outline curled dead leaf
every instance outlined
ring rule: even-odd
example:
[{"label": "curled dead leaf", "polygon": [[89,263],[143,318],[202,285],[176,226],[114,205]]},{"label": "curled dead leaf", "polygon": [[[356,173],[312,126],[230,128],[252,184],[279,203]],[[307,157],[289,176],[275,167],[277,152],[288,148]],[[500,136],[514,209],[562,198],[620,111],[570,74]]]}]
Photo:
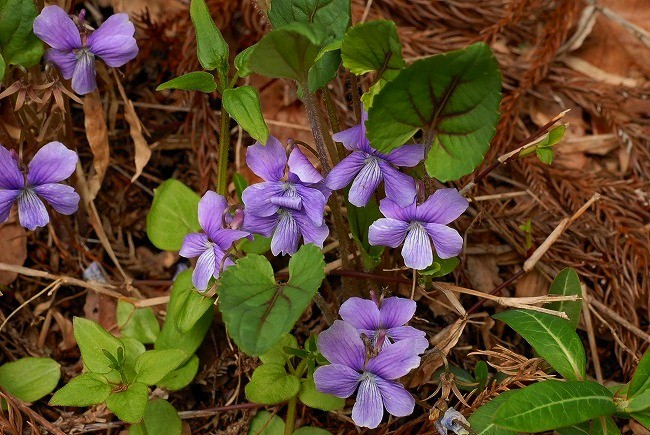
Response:
[{"label": "curled dead leaf", "polygon": [[95,198],[101,187],[105,175],[108,168],[110,155],[108,133],[103,107],[98,91],[96,90],[91,93],[85,95],[83,107],[84,115],[84,125],[87,139],[93,154],[93,171],[88,180],[88,188],[90,200]]},{"label": "curled dead leaf", "polygon": [[[0,224],[0,262],[18,266],[22,266],[27,258],[27,242],[26,231],[18,222],[15,211],[7,222]],[[0,284],[7,285],[13,282],[18,276],[17,272],[0,271]]]}]

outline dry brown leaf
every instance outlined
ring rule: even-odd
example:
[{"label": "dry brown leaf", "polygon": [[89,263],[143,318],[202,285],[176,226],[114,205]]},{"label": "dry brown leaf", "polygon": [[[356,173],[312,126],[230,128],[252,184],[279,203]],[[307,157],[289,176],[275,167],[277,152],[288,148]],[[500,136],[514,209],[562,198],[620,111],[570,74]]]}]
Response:
[{"label": "dry brown leaf", "polygon": [[100,99],[99,92],[96,90],[91,93],[85,95],[83,109],[85,117],[84,124],[87,139],[93,154],[93,171],[88,180],[88,191],[90,199],[94,200],[101,187],[105,175],[108,168],[110,155],[109,146],[108,132],[102,103]]},{"label": "dry brown leaf", "polygon": [[547,295],[549,285],[542,275],[534,269],[532,271],[525,273],[518,281],[516,286],[515,295],[517,297],[533,297]]},{"label": "dry brown leaf", "polygon": [[497,263],[497,257],[493,255],[473,255],[467,257],[467,269],[472,286],[472,288],[485,292],[489,292],[502,282],[502,280],[499,276],[499,269]]},{"label": "dry brown leaf", "polygon": [[422,385],[430,380],[434,372],[439,368],[443,366],[444,362],[441,354],[447,356],[450,351],[458,342],[467,323],[467,318],[463,317],[456,320],[453,324],[449,325],[433,337],[431,341],[435,346],[435,350],[424,357],[420,366],[408,379],[406,383],[410,388],[416,387]]},{"label": "dry brown leaf", "polygon": [[[18,266],[22,266],[27,257],[27,244],[26,231],[19,223],[15,212],[13,212],[9,220],[4,223],[0,224],[0,262]],[[5,285],[12,283],[18,276],[17,272],[0,271],[0,284]]]},{"label": "dry brown leaf", "polygon": [[117,323],[116,314],[116,301],[114,298],[91,291],[87,293],[84,308],[84,317],[98,323],[107,330],[110,331],[115,328]]},{"label": "dry brown leaf", "polygon": [[139,118],[134,108],[132,101],[127,98],[122,85],[116,73],[115,76],[119,91],[125,103],[125,117],[130,127],[130,134],[135,146],[135,173],[131,179],[133,183],[141,174],[144,168],[150,159],[152,152],[143,134],[143,128]]}]

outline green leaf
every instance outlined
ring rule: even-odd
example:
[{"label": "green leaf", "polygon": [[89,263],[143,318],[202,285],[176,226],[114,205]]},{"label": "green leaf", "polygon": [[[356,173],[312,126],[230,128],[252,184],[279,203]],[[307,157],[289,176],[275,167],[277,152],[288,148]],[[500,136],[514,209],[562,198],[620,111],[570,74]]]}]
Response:
[{"label": "green leaf", "polygon": [[272,364],[262,364],[255,369],[250,381],[245,388],[245,395],[248,400],[255,403],[271,405],[286,401],[298,394],[300,387],[300,380],[296,377],[287,373],[284,365]]},{"label": "green leaf", "polygon": [[523,310],[509,310],[491,316],[507,324],[522,336],[534,349],[542,357],[559,373],[568,380],[580,380],[585,379],[586,371],[586,357],[582,342],[570,323],[566,320],[548,314]]},{"label": "green leaf", "polygon": [[453,257],[448,259],[443,259],[439,258],[435,253],[434,255],[434,261],[431,266],[425,269],[418,272],[421,275],[429,276],[433,278],[436,277],[441,277],[446,275],[452,272],[458,265],[460,261],[457,257]]},{"label": "green leaf", "polygon": [[224,76],[228,72],[229,51],[228,46],[222,35],[212,19],[210,12],[206,4],[205,0],[191,0],[190,7],[190,15],[195,28],[197,43],[197,54],[200,64],[207,70],[219,70]]},{"label": "green leaf", "polygon": [[271,414],[265,410],[261,410],[255,415],[251,421],[248,435],[284,435],[285,427],[285,423],[280,417],[275,414]]},{"label": "green leaf", "polygon": [[210,93],[216,91],[217,85],[212,74],[204,71],[197,71],[188,73],[170,80],[159,85],[155,90],[158,91],[169,89],[176,89],[190,91],[198,91],[206,93]]},{"label": "green leaf", "polygon": [[563,381],[549,380],[530,385],[509,395],[504,404],[500,406],[494,415],[494,423],[501,427],[522,432],[540,432],[557,428],[573,425],[599,417],[613,415],[616,411],[611,392],[606,388],[595,382],[585,381]]},{"label": "green leaf", "polygon": [[197,291],[190,291],[181,309],[180,314],[176,320],[176,326],[179,332],[183,334],[191,330],[198,321],[205,315],[206,311],[214,309],[214,300],[205,296]]},{"label": "green leaf", "polygon": [[307,79],[309,70],[314,63],[320,47],[326,38],[326,31],[320,26],[307,24],[298,22],[294,22],[283,27],[272,31],[263,37],[255,46],[248,60],[248,68],[253,71],[269,77],[280,78],[289,78],[301,82]]},{"label": "green leaf", "polygon": [[376,246],[370,245],[368,236],[370,225],[383,216],[380,211],[377,202],[372,197],[365,207],[357,207],[346,200],[346,206],[348,214],[348,219],[352,236],[360,251],[363,264],[364,270],[371,271],[381,262],[381,256],[384,250],[384,246]]},{"label": "green leaf", "polygon": [[1,82],[4,78],[6,70],[6,64],[4,59],[2,55],[0,53],[0,80]]},{"label": "green leaf", "polygon": [[182,432],[182,422],[175,408],[170,403],[163,399],[156,399],[148,402],[145,411],[143,419],[139,424],[130,426],[128,435],[153,435],[157,434],[174,435],[180,435]]},{"label": "green leaf", "polygon": [[238,53],[234,60],[234,65],[238,72],[238,76],[242,78],[246,77],[252,73],[253,71],[248,68],[248,64],[249,58],[255,46],[253,45]]},{"label": "green leaf", "polygon": [[327,411],[332,411],[344,408],[345,404],[345,399],[339,398],[335,396],[323,393],[317,390],[313,378],[301,379],[300,389],[298,393],[298,397],[302,403],[312,408]]},{"label": "green leaf", "polygon": [[308,426],[304,426],[300,428],[293,432],[293,435],[331,435],[331,432],[328,431],[324,429],[315,427]]},{"label": "green leaf", "polygon": [[[2,66],[0,70],[4,71],[4,65],[20,65],[26,68],[30,68],[39,62],[44,52],[43,42],[34,35],[33,30],[33,22],[37,14],[35,2],[27,0],[0,0],[0,54],[3,59]],[[0,76],[5,76],[3,72]]]},{"label": "green leaf", "polygon": [[[549,290],[549,295],[570,296],[575,295],[582,298],[582,290],[580,280],[575,270],[569,268],[565,268],[557,275]],[[582,300],[575,301],[564,301],[548,304],[548,308],[554,310],[564,312],[569,316],[569,322],[574,330],[577,328],[582,307]]]},{"label": "green leaf", "polygon": [[638,412],[646,410],[650,408],[650,389],[646,389],[633,397],[630,401],[628,405],[625,409],[625,412],[631,413],[634,412]]},{"label": "green leaf", "polygon": [[103,350],[107,351],[111,355],[116,356],[119,348],[125,349],[122,341],[109,333],[97,323],[93,321],[75,316],[73,320],[74,336],[80,350],[84,365],[92,372],[103,374],[110,373],[113,369],[111,360],[106,356]]},{"label": "green leaf", "polygon": [[170,349],[181,349],[189,356],[195,353],[202,342],[206,333],[210,326],[214,314],[214,310],[207,310],[191,329],[185,333],[181,333],[177,328],[178,320],[182,314],[187,300],[189,296],[194,290],[191,279],[192,272],[188,270],[181,273],[176,279],[171,291],[171,297],[167,309],[167,317],[162,327],[154,346],[155,350]]},{"label": "green leaf", "polygon": [[341,57],[339,49],[332,51],[328,51],[324,53],[316,60],[314,65],[310,69],[308,75],[309,91],[314,92],[326,85],[329,82],[336,77],[341,61]]},{"label": "green leaf", "polygon": [[283,366],[287,363],[289,357],[284,349],[285,347],[294,348],[298,347],[296,338],[292,334],[287,334],[280,339],[273,347],[263,354],[259,356],[260,360],[265,364],[277,364]]},{"label": "green leaf", "polygon": [[303,245],[289,262],[289,281],[285,284],[277,284],[274,277],[273,270],[267,259],[259,255],[250,254],[238,261],[222,273],[219,294],[219,307],[229,334],[243,352],[255,356],[262,354],[275,345],[282,337],[289,332],[307,307],[320,286],[324,277],[324,265],[323,255],[314,244]]},{"label": "green leaf", "polygon": [[293,22],[299,22],[307,24],[317,24],[327,29],[332,32],[332,39],[341,39],[350,24],[351,14],[350,0],[271,0],[271,8],[268,13],[268,17],[274,28],[279,28],[290,24]]},{"label": "green leaf", "polygon": [[222,102],[223,106],[228,112],[247,133],[259,143],[266,144],[269,134],[268,128],[262,114],[259,95],[256,89],[250,86],[243,86],[233,89],[226,89],[223,93],[223,97]]},{"label": "green leaf", "polygon": [[400,70],[407,66],[402,56],[402,46],[400,42],[395,23],[387,20],[378,20],[358,24],[350,28],[346,33],[342,41],[341,52],[343,65],[356,75],[365,74],[376,70],[378,79],[390,80],[394,78]]},{"label": "green leaf", "polygon": [[156,384],[157,386],[166,388],[168,390],[173,391],[180,390],[189,385],[196,375],[199,367],[199,359],[196,355],[192,355],[189,360],[179,367],[171,372]]},{"label": "green leaf", "polygon": [[645,412],[632,413],[630,416],[645,427],[646,429],[650,430],[650,411],[643,411]]},{"label": "green leaf", "polygon": [[578,425],[570,426],[569,427],[557,428],[556,431],[559,435],[589,435],[590,431],[591,423],[589,422],[585,422]]},{"label": "green leaf", "polygon": [[541,147],[536,149],[536,153],[540,161],[546,164],[551,164],[553,160],[554,154],[552,148]]},{"label": "green leaf", "polygon": [[628,391],[628,397],[633,397],[642,392],[650,390],[650,347],[645,353],[639,362],[632,378]]},{"label": "green leaf", "polygon": [[34,357],[26,357],[0,366],[0,386],[12,395],[26,402],[33,402],[52,392],[57,385],[60,378],[60,365],[55,360],[45,357],[40,358]]},{"label": "green leaf", "polygon": [[[125,347],[125,351],[124,372],[128,382],[132,382],[136,375],[135,366],[137,360],[146,350],[145,345],[136,339],[129,337],[123,337],[121,340]],[[117,372],[113,372],[106,375],[106,377],[115,382],[120,383],[121,379]]]},{"label": "green leaf", "polygon": [[385,153],[399,147],[412,137],[417,131],[422,130],[426,142],[431,141],[431,147],[426,158],[425,165],[429,175],[441,181],[455,180],[471,172],[479,165],[488,149],[499,118],[498,110],[501,97],[501,77],[497,62],[488,46],[483,43],[476,43],[464,49],[434,56],[417,61],[401,71],[394,79],[383,86],[369,111],[369,118],[366,124],[368,137],[374,148]]},{"label": "green leaf", "polygon": [[137,359],[135,367],[136,375],[135,381],[143,383],[147,385],[154,385],[182,364],[188,359],[188,355],[180,349],[167,349],[163,350],[149,350],[144,353]]},{"label": "green leaf", "polygon": [[89,406],[105,402],[111,393],[111,388],[107,380],[103,375],[92,373],[84,373],[72,379],[62,388],[55,393],[49,401],[49,405],[56,406],[74,406],[76,407]]},{"label": "green leaf", "polygon": [[155,191],[152,205],[147,215],[146,231],[150,241],[159,249],[173,251],[180,250],[184,237],[191,232],[197,232],[201,229],[198,220],[198,204],[201,198],[181,181],[170,179],[162,183]]},{"label": "green leaf", "polygon": [[271,241],[271,237],[265,237],[255,233],[253,241],[247,239],[243,239],[239,247],[242,251],[248,254],[264,254],[270,250]]},{"label": "green leaf", "polygon": [[128,386],[126,390],[113,393],[106,400],[106,407],[112,412],[122,421],[128,423],[137,423],[141,421],[144,415],[147,405],[149,392],[148,387],[144,384],[136,382]]},{"label": "green leaf", "polygon": [[478,361],[474,369],[474,376],[478,384],[478,389],[483,390],[487,383],[489,376],[488,366],[485,361]]},{"label": "green leaf", "polygon": [[604,416],[595,419],[591,421],[589,432],[590,435],[620,435],[621,433],[618,427],[614,421],[610,416]]},{"label": "green leaf", "polygon": [[154,343],[160,331],[160,326],[156,317],[152,309],[148,307],[146,308],[137,308],[132,304],[123,300],[118,300],[116,313],[118,326],[123,337],[132,337],[143,343]]},{"label": "green leaf", "polygon": [[492,420],[496,411],[507,399],[514,391],[506,391],[480,407],[468,418],[471,428],[475,431],[476,435],[517,435],[518,432],[496,426]]},{"label": "green leaf", "polygon": [[240,199],[241,200],[243,192],[248,186],[249,185],[247,181],[242,175],[238,173],[234,173],[233,176],[233,181],[237,195]]}]

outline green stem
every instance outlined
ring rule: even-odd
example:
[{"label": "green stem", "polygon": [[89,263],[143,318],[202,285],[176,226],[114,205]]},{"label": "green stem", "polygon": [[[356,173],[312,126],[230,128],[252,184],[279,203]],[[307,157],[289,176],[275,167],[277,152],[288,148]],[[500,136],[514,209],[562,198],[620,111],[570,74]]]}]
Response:
[{"label": "green stem", "polygon": [[295,424],[295,419],[297,400],[297,396],[293,396],[289,401],[288,406],[286,422],[285,427],[284,435],[290,435],[293,433]]},{"label": "green stem", "polygon": [[227,111],[222,106],[221,113],[221,129],[219,137],[219,153],[218,160],[217,183],[216,189],[218,194],[224,196],[226,195],[227,183],[228,157],[230,142],[230,130],[229,125],[230,117]]}]

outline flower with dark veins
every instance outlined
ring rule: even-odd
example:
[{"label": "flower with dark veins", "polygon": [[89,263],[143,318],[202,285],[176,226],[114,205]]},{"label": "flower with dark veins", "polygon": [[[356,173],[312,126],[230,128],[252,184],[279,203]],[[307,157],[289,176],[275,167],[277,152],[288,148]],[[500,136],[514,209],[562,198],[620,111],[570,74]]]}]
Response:
[{"label": "flower with dark veins", "polygon": [[414,339],[405,339],[383,349],[375,357],[369,357],[360,334],[354,326],[344,321],[336,320],[331,327],[320,334],[318,340],[318,350],[331,363],[315,369],[314,376],[315,385],[319,391],[342,398],[350,397],[358,389],[356,400],[352,412],[352,418],[356,425],[375,429],[381,422],[385,410],[397,417],[407,416],[413,412],[415,402],[413,396],[396,380],[420,365],[420,358],[417,353],[417,346]]},{"label": "flower with dark veins", "polygon": [[198,204],[198,217],[200,225],[204,232],[198,233],[190,233],[185,237],[179,254],[187,259],[198,257],[197,263],[192,275],[192,281],[197,290],[202,291],[206,290],[211,277],[218,278],[224,269],[234,264],[227,254],[234,242],[250,235],[248,231],[242,231],[231,227],[238,227],[242,220],[236,211],[234,218],[230,217],[227,200],[213,191],[207,191]]},{"label": "flower with dark veins", "polygon": [[100,57],[109,67],[120,67],[136,57],[138,53],[138,47],[134,36],[136,29],[126,13],[120,13],[110,16],[98,29],[87,35],[82,13],[79,19],[80,23],[78,28],[68,14],[58,6],[46,6],[35,20],[33,26],[35,35],[52,47],[46,52],[46,60],[55,63],[65,79],[72,79],[72,89],[79,94],[83,95],[91,92],[97,88],[96,80],[95,57]]},{"label": "flower with dark veins", "polygon": [[47,201],[58,213],[69,215],[77,211],[80,197],[72,187],[60,183],[68,178],[75,170],[78,159],[77,154],[59,142],[50,142],[37,151],[27,168],[26,175],[21,171],[16,154],[0,145],[0,224],[8,219],[13,202],[17,202],[20,225],[30,230],[45,226],[50,219],[43,200]]},{"label": "flower with dark veins", "polygon": [[398,297],[385,298],[381,302],[375,299],[373,294],[373,301],[356,297],[351,297],[342,304],[339,310],[339,314],[343,320],[353,325],[357,330],[373,340],[373,344],[383,348],[405,339],[413,339],[416,344],[418,354],[424,352],[429,345],[425,332],[406,325],[414,315],[416,308],[416,302],[412,300]]},{"label": "flower with dark veins", "polygon": [[438,190],[423,203],[418,206],[414,200],[408,207],[403,207],[387,198],[380,202],[380,210],[385,217],[377,220],[369,227],[369,244],[376,246],[385,246],[396,248],[403,243],[402,254],[406,266],[418,270],[425,269],[433,263],[433,247],[440,259],[447,259],[457,255],[462,251],[463,239],[455,229],[446,226],[458,217],[468,208],[468,201],[458,193],[457,189],[447,188]]},{"label": "flower with dark veins", "polygon": [[360,124],[333,135],[334,140],[342,143],[352,153],[343,159],[328,175],[324,183],[332,190],[342,189],[352,182],[348,198],[353,205],[360,207],[365,206],[379,185],[383,180],[386,196],[402,206],[407,206],[415,199],[416,193],[415,181],[407,175],[399,171],[396,167],[415,167],[424,157],[424,146],[419,144],[405,145],[392,151],[388,154],[384,154],[372,148],[366,136],[365,122],[367,118],[367,112],[363,111]]},{"label": "flower with dark veins", "polygon": [[321,248],[329,231],[323,218],[329,190],[324,186],[322,176],[297,146],[293,149],[288,158],[283,146],[278,139],[270,136],[266,146],[258,142],[247,149],[246,161],[250,169],[265,181],[247,187],[241,196],[245,206],[244,228],[253,233],[257,233],[267,237],[272,237],[271,247],[272,255],[296,253],[301,236],[305,243],[313,243]]}]

